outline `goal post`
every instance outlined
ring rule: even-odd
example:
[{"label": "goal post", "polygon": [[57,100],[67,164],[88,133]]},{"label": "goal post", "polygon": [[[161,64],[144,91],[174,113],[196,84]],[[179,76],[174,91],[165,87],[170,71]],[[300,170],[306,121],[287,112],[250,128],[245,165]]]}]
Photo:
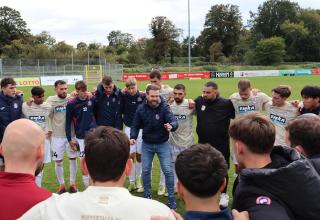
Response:
[{"label": "goal post", "polygon": [[86,65],[85,68],[85,77],[87,82],[100,82],[102,79],[102,65]]}]

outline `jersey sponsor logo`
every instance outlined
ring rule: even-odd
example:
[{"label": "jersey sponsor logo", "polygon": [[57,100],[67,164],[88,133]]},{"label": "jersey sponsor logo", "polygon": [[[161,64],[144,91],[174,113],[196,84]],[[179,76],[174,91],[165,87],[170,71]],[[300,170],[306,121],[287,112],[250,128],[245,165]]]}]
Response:
[{"label": "jersey sponsor logo", "polygon": [[29,116],[29,120],[30,120],[36,123],[43,122],[45,122],[46,118],[45,116]]},{"label": "jersey sponsor logo", "polygon": [[6,108],[4,107],[0,107],[0,110],[4,110]]},{"label": "jersey sponsor logo", "polygon": [[254,111],[256,110],[255,105],[248,105],[246,106],[240,106],[238,107],[239,113],[245,113],[249,112]]},{"label": "jersey sponsor logo", "polygon": [[286,123],[286,118],[284,118],[280,116],[272,114],[270,114],[270,119],[275,123],[283,125]]},{"label": "jersey sponsor logo", "polygon": [[272,201],[269,197],[265,196],[259,196],[258,198],[257,196],[256,203],[258,205],[271,205]]},{"label": "jersey sponsor logo", "polygon": [[174,115],[176,119],[176,120],[180,121],[184,121],[188,118],[187,117],[186,115]]},{"label": "jersey sponsor logo", "polygon": [[66,106],[58,106],[56,107],[55,108],[55,112],[59,113],[63,113],[66,112]]}]

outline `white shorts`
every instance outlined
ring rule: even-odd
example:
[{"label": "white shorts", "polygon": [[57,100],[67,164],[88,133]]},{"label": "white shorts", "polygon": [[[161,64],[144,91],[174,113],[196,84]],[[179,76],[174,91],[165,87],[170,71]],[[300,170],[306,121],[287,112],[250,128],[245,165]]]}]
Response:
[{"label": "white shorts", "polygon": [[84,143],[84,139],[80,139],[76,138],[77,143],[78,141],[79,147],[79,157],[82,158],[83,158],[85,154],[84,149],[85,148]]},{"label": "white shorts", "polygon": [[186,149],[186,147],[182,147],[174,145],[170,143],[171,149],[171,154],[172,162],[175,162],[177,157],[180,153]]},{"label": "white shorts", "polygon": [[44,148],[44,158],[43,163],[50,163],[51,161],[51,154],[50,141],[47,139],[45,139]]},{"label": "white shorts", "polygon": [[[141,154],[142,138],[142,131],[140,128],[139,132],[138,137],[136,141],[136,144],[134,145],[130,145],[130,154],[135,153]],[[129,139],[130,139],[130,129],[131,131],[130,127],[125,127],[125,132]]]},{"label": "white shorts", "polygon": [[52,160],[56,161],[59,160],[63,160],[64,152],[66,151],[69,158],[76,158],[78,155],[78,151],[76,151],[72,150],[67,139],[68,138],[52,137],[51,148],[52,146]]}]

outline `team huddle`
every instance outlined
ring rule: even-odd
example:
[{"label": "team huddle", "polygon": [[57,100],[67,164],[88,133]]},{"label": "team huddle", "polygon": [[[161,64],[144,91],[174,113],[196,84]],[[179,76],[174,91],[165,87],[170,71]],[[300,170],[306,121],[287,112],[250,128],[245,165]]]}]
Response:
[{"label": "team huddle", "polygon": [[[168,196],[167,206],[171,209],[177,209],[175,192],[184,200],[186,207],[185,219],[219,219],[232,219],[231,212],[227,209],[229,200],[227,190],[231,139],[231,157],[235,168],[236,179],[233,190],[233,207],[240,211],[248,211],[251,219],[320,219],[320,202],[315,200],[313,205],[306,206],[309,202],[307,195],[312,196],[320,190],[319,162],[315,162],[311,159],[320,155],[320,86],[305,86],[301,91],[302,101],[288,100],[291,94],[291,87],[282,85],[272,89],[271,97],[257,89],[252,89],[250,81],[244,78],[238,81],[238,90],[227,99],[220,96],[218,86],[215,82],[210,81],[204,84],[202,95],[193,100],[185,98],[187,90],[183,84],[177,84],[174,88],[161,84],[161,74],[157,69],[150,72],[150,83],[143,92],[138,90],[136,79],[128,78],[123,89],[117,87],[110,76],[104,76],[94,92],[88,92],[86,81],[76,81],[73,93],[68,94],[67,82],[58,79],[54,85],[56,95],[50,96],[44,102],[45,90],[41,87],[33,87],[31,93],[33,98],[23,103],[21,94],[16,91],[16,82],[11,78],[1,79],[0,110],[0,141],[7,143],[5,132],[10,133],[9,124],[17,119],[25,118],[39,125],[45,135],[43,139],[44,153],[41,163],[55,162],[55,172],[60,186],[56,194],[74,193],[79,201],[84,199],[82,206],[88,205],[95,193],[96,197],[101,192],[91,185],[112,181],[124,185],[124,179],[129,176],[128,191],[143,192],[143,198],[152,199],[151,178],[154,156],[156,153],[160,163],[160,179],[158,194]],[[58,219],[65,215],[69,218],[93,219],[98,216],[85,209],[80,211],[83,215],[69,213],[58,206],[59,197],[53,196],[45,203],[41,203],[24,215],[25,219]],[[161,215],[169,219],[182,218],[170,212],[158,203],[143,217],[131,212],[129,219],[142,219],[146,216]],[[208,212],[194,210],[192,200],[212,198],[212,204],[208,204]],[[112,193],[123,194],[127,201],[126,205],[153,207],[150,203],[130,197],[120,190]],[[77,162],[79,156],[83,182],[86,190],[80,194],[76,186]],[[65,152],[69,158],[70,166],[69,190],[65,185],[63,163]],[[42,165],[35,174],[35,183],[41,187],[43,171]],[[198,144],[194,144],[193,119],[196,115]],[[114,202],[112,196],[98,198],[102,205]],[[310,136],[314,137],[313,144],[319,150],[309,150],[310,140],[304,140]],[[71,198],[64,196],[59,202],[67,204],[73,203]],[[299,202],[295,202],[292,192],[305,197]],[[112,219],[125,219],[125,215],[116,213]],[[233,213],[234,219],[246,219],[238,213]],[[289,180],[294,182],[298,179],[293,188],[286,185]],[[297,183],[306,184],[297,192]],[[0,167],[6,167],[6,156]],[[306,212],[296,207],[304,207]],[[97,214],[102,211],[96,208]],[[131,146],[125,150],[123,146]],[[44,193],[45,198],[50,197]],[[306,126],[311,126],[309,131]],[[54,205],[57,210],[52,209]],[[60,216],[55,211],[60,212]]]}]

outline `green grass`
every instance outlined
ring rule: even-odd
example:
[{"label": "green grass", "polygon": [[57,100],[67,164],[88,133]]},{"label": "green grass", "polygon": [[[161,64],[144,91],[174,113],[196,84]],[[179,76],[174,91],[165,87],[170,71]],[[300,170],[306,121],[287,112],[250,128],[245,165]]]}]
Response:
[{"label": "green grass", "polygon": [[[289,85],[292,89],[292,94],[290,99],[300,99],[300,90],[306,85],[319,85],[320,81],[320,76],[298,76],[294,77],[264,77],[250,78],[251,81],[254,88],[258,88],[267,94],[271,96],[271,89],[278,85]],[[187,89],[187,98],[195,98],[202,93],[203,84],[210,79],[205,80],[180,80],[166,81],[163,83],[173,86],[179,83],[183,83]],[[43,181],[43,186],[54,193],[58,189],[58,183],[55,174],[53,161],[49,164],[45,165]],[[229,78],[225,79],[213,79],[219,86],[221,96],[228,97],[237,90],[237,83],[239,79],[235,78]],[[165,197],[156,195],[159,179],[160,172],[159,171],[159,162],[155,156],[155,161],[152,179],[153,184],[152,187],[153,198],[166,204],[167,198]],[[229,173],[229,177],[228,192],[232,201],[231,191],[234,179],[233,172],[234,174],[234,168],[232,164]],[[64,174],[67,185],[69,181],[69,164],[67,158],[64,159]],[[80,166],[78,166],[77,180],[76,181],[80,191],[84,189],[81,176]],[[30,87],[22,87],[18,88],[24,91],[26,101],[30,96]],[[182,214],[184,210],[184,206],[182,201],[178,199],[177,201],[178,207],[178,211]],[[54,95],[53,87],[45,87],[46,91],[46,96]],[[139,82],[139,87],[143,90],[148,82]],[[89,84],[89,89],[93,89],[96,84]],[[69,86],[69,91],[73,91],[73,86]],[[122,82],[117,85],[123,88],[123,84]],[[195,135],[195,140],[197,143],[197,135]],[[196,120],[194,120],[195,124],[196,126]],[[136,194],[141,196],[143,194]]]}]

